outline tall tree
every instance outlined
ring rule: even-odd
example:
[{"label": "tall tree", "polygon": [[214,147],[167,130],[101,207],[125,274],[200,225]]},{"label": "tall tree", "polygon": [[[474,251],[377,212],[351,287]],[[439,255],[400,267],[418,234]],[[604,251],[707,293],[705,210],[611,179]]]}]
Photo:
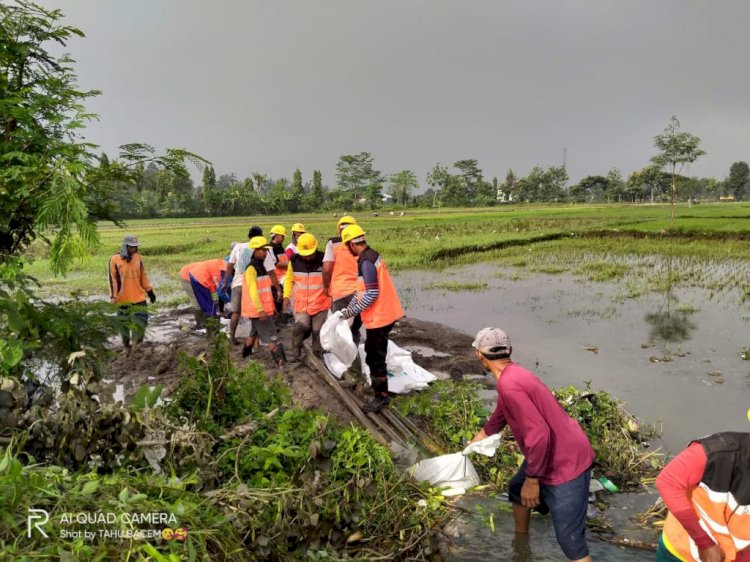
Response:
[{"label": "tall tree", "polygon": [[654,137],[654,145],[659,152],[650,160],[671,175],[671,201],[670,226],[674,226],[674,220],[677,191],[676,176],[685,164],[692,163],[706,152],[699,148],[700,142],[699,137],[680,130],[680,123],[676,116],[672,116],[669,123],[662,133]]},{"label": "tall tree", "polygon": [[725,182],[726,186],[727,192],[733,195],[737,201],[743,200],[750,189],[750,168],[747,163],[743,161],[735,162],[731,165],[729,175]]},{"label": "tall tree", "polygon": [[408,198],[411,192],[419,188],[419,184],[416,174],[410,170],[402,170],[390,176],[391,190],[391,194],[395,197],[398,204],[400,205],[404,205]]},{"label": "tall tree", "polygon": [[357,203],[364,194],[371,204],[376,203],[375,197],[382,187],[384,180],[383,174],[374,168],[373,157],[369,152],[363,152],[353,155],[342,155],[337,164],[337,180],[339,188],[351,194],[352,202]]},{"label": "tall tree", "polygon": [[220,196],[218,192],[217,183],[215,172],[213,166],[206,166],[203,172],[201,192],[201,201],[204,212],[210,216],[214,216],[221,207],[220,200]]},{"label": "tall tree", "polygon": [[302,210],[305,200],[305,195],[301,172],[297,167],[293,175],[289,206],[289,212],[298,212]]},{"label": "tall tree", "polygon": [[321,172],[318,170],[314,170],[310,194],[311,208],[315,210],[321,209],[325,203],[325,193],[323,189]]}]

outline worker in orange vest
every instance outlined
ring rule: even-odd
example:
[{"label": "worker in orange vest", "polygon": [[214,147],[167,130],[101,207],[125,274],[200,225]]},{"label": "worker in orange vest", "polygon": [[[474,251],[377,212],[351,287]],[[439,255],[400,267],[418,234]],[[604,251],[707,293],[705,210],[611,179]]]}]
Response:
[{"label": "worker in orange vest", "polygon": [[118,316],[124,317],[131,316],[135,323],[130,327],[122,327],[121,334],[125,353],[131,352],[131,334],[133,345],[139,345],[143,340],[148,322],[147,304],[146,300],[147,294],[151,303],[155,303],[156,297],[148,278],[138,249],[140,244],[136,235],[126,235],[124,239],[119,252],[111,257],[109,261],[109,290],[111,302],[120,305]]},{"label": "worker in orange vest", "polygon": [[[357,282],[358,268],[357,257],[349,251],[342,242],[341,233],[343,229],[352,224],[357,224],[356,218],[347,215],[340,218],[337,225],[338,236],[330,238],[326,246],[323,261],[323,277],[326,290],[332,299],[331,311],[335,312],[346,309],[357,294]],[[358,314],[353,319],[351,326],[352,336],[355,344],[359,345],[362,322],[361,318]]]},{"label": "worker in orange vest", "polygon": [[357,296],[342,313],[345,320],[360,314],[366,330],[365,361],[369,368],[375,398],[361,407],[364,412],[376,412],[388,405],[389,399],[386,361],[388,344],[388,336],[396,321],[405,316],[398,295],[383,258],[366,243],[365,232],[358,224],[352,224],[342,230],[342,242],[358,260],[358,279]]},{"label": "worker in orange vest", "polygon": [[252,354],[255,343],[259,340],[260,344],[268,347],[272,357],[280,369],[286,363],[286,359],[283,344],[277,341],[276,328],[273,321],[276,311],[272,289],[273,284],[270,275],[265,266],[264,262],[271,247],[265,237],[257,236],[250,240],[248,247],[252,252],[252,256],[245,270],[245,276],[242,286],[242,296],[241,313],[243,317],[250,319],[251,323],[250,332],[244,343],[242,355],[245,359]]},{"label": "worker in orange vest", "polygon": [[297,243],[297,253],[292,257],[287,269],[284,285],[284,311],[288,312],[290,305],[290,299],[294,294],[294,315],[295,321],[292,331],[292,349],[290,353],[289,363],[300,363],[302,346],[305,339],[312,333],[312,350],[317,354],[323,353],[319,337],[320,331],[326,319],[331,300],[324,289],[323,278],[323,252],[317,250],[317,239],[310,233],[305,233],[300,236]]},{"label": "worker in orange vest", "polygon": [[219,311],[219,302],[218,289],[222,284],[228,263],[223,259],[212,259],[204,261],[191,263],[184,266],[180,271],[183,289],[188,296],[192,305],[196,323],[196,329],[206,328],[206,317],[212,318],[217,316]]},{"label": "worker in orange vest", "polygon": [[724,432],[707,436],[692,442],[667,464],[656,479],[656,486],[669,511],[657,549],[656,560],[674,562],[750,562],[750,433]]},{"label": "worker in orange vest", "polygon": [[[286,230],[284,226],[276,224],[270,230],[272,236],[270,242],[271,247],[275,260],[274,272],[280,284],[283,283],[287,270],[289,259],[286,254],[283,245],[286,235]],[[275,298],[277,315],[276,320],[277,327],[283,327],[287,324],[289,317],[288,313],[284,313],[282,299]]]}]

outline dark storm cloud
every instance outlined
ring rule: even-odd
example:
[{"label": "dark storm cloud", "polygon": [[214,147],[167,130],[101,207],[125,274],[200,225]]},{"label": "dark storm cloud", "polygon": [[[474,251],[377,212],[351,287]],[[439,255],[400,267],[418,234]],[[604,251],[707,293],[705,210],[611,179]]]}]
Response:
[{"label": "dark storm cloud", "polygon": [[523,175],[534,165],[560,164],[566,146],[571,179],[619,167],[625,175],[646,165],[654,152],[652,139],[675,113],[685,129],[701,137],[707,154],[687,171],[692,175],[725,176],[732,161],[750,160],[748,38],[750,3],[664,0],[628,1],[361,1],[296,1],[272,2],[178,0],[48,0],[43,4],[62,8],[69,24],[82,28],[88,37],[70,44],[82,85],[105,92],[88,106],[101,116],[87,136],[111,153],[120,144],[138,139],[159,146],[184,146],[214,161],[218,174],[233,171],[241,178],[254,171],[289,177],[297,166],[307,181],[316,167],[323,171],[325,183],[333,185],[335,164],[340,154],[372,151],[377,167],[386,172],[413,168],[423,184],[425,174],[437,161],[447,165],[461,158],[477,158],[488,177],[503,177],[508,167]]}]

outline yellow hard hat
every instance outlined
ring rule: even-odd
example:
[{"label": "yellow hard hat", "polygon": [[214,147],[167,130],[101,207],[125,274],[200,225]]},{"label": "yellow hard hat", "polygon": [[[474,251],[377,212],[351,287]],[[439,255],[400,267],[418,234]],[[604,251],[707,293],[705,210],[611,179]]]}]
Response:
[{"label": "yellow hard hat", "polygon": [[313,254],[317,249],[317,241],[314,235],[310,233],[303,233],[298,239],[296,245],[299,255],[304,256],[308,256]]},{"label": "yellow hard hat", "polygon": [[259,249],[269,249],[270,247],[266,238],[262,236],[256,236],[251,239],[249,243],[249,248],[254,250]]},{"label": "yellow hard hat", "polygon": [[362,228],[362,227],[356,224],[346,226],[342,232],[342,242],[345,244],[350,242],[360,237],[363,237],[366,233]]},{"label": "yellow hard hat", "polygon": [[291,229],[293,233],[305,233],[306,231],[305,226],[301,223],[297,223],[293,224],[292,229]]},{"label": "yellow hard hat", "polygon": [[282,225],[275,225],[270,229],[270,233],[276,235],[286,236],[286,230],[284,226]]},{"label": "yellow hard hat", "polygon": [[342,226],[354,224],[358,224],[355,218],[349,215],[345,215],[338,220],[337,226],[339,230],[342,229]]}]

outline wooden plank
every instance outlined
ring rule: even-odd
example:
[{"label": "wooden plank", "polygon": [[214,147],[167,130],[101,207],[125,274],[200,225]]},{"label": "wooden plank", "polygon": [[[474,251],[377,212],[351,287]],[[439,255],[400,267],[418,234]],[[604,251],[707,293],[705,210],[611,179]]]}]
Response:
[{"label": "wooden plank", "polygon": [[308,346],[304,346],[308,349],[305,358],[306,364],[324,380],[335,392],[361,425],[369,432],[370,432],[377,441],[386,446],[388,445],[388,441],[375,426],[372,421],[368,419],[351,397],[339,384],[337,380],[329,373],[327,369],[322,363],[312,352]]}]

